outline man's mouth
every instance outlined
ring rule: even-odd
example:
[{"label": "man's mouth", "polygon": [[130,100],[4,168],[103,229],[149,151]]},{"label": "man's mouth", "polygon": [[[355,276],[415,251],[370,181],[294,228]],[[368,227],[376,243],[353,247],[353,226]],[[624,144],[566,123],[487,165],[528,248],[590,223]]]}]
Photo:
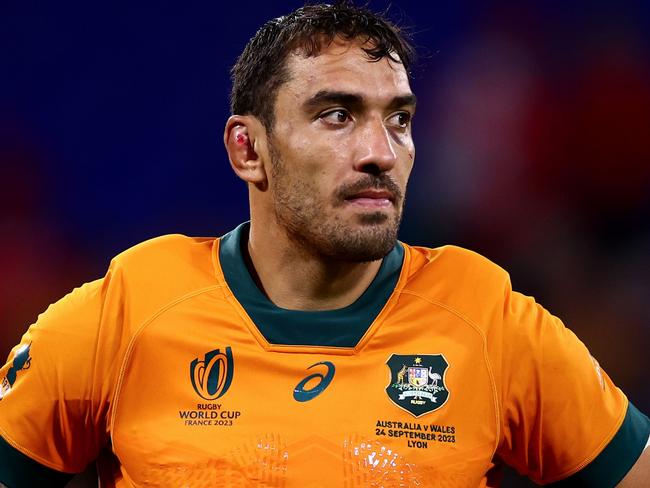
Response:
[{"label": "man's mouth", "polygon": [[393,205],[395,201],[395,195],[391,192],[387,190],[371,188],[357,192],[345,198],[348,203],[358,206],[368,208],[373,208],[377,209],[381,208],[385,208]]}]

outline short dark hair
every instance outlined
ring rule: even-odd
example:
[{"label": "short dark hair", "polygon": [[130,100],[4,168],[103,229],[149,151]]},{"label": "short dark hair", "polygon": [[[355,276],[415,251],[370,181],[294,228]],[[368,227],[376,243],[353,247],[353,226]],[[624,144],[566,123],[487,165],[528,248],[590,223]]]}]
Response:
[{"label": "short dark hair", "polygon": [[363,49],[371,61],[378,61],[385,57],[402,64],[408,74],[415,54],[408,35],[404,31],[384,17],[371,11],[367,8],[354,6],[348,1],[340,1],[332,5],[322,4],[306,5],[286,15],[266,22],[249,41],[231,70],[232,88],[230,100],[232,114],[256,116],[270,133],[274,123],[274,108],[278,89],[290,79],[286,59],[292,52],[300,51],[306,56],[317,56],[323,47],[327,47],[337,36],[350,41],[358,39],[369,46]]}]

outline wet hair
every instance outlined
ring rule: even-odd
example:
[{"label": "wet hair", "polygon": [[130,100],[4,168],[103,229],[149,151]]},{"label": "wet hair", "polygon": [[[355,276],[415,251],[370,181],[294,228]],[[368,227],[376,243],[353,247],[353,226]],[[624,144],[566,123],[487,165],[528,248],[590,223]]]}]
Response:
[{"label": "wet hair", "polygon": [[336,37],[349,41],[359,41],[370,61],[378,61],[386,57],[403,65],[408,74],[416,54],[408,36],[405,32],[382,15],[374,13],[365,7],[358,7],[345,0],[332,5],[324,4],[306,5],[284,16],[273,19],[265,23],[249,41],[231,70],[232,86],[230,101],[232,114],[256,116],[264,125],[268,132],[272,132],[274,121],[274,110],[278,89],[291,78],[286,62],[289,55],[298,52],[307,57],[319,55],[322,49],[330,45]]}]

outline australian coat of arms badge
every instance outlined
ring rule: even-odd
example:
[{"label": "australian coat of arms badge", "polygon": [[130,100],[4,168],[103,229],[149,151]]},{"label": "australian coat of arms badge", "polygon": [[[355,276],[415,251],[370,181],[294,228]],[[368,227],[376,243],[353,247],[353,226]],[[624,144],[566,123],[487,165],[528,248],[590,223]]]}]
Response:
[{"label": "australian coat of arms badge", "polygon": [[417,418],[425,414],[436,410],[442,407],[448,399],[449,393],[444,381],[445,373],[449,365],[442,354],[402,355],[392,354],[386,363],[390,370],[391,378],[386,390],[391,401],[401,408],[409,412]]}]

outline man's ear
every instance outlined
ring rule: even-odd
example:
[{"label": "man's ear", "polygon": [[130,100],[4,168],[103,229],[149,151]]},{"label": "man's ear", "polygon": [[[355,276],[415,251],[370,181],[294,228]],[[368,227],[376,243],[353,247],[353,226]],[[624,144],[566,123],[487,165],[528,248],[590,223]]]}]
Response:
[{"label": "man's ear", "polygon": [[233,115],[227,120],[224,132],[224,142],[231,166],[238,177],[247,183],[251,183],[262,190],[266,189],[268,182],[264,161],[266,154],[266,132],[264,127],[256,117],[248,115]]}]

